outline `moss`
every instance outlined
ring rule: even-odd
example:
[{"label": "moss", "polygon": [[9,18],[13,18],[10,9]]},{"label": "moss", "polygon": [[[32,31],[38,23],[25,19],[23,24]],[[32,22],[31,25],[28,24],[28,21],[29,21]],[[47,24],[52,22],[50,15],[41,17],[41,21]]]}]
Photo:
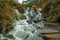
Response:
[{"label": "moss", "polygon": [[[11,5],[16,2],[9,0],[0,0],[0,30],[5,29],[7,31],[9,31],[12,27],[13,29],[13,25],[14,19],[15,21],[18,16],[13,8],[13,6]],[[12,4],[11,4],[11,3],[12,3]]]},{"label": "moss", "polygon": [[57,17],[60,16],[60,10],[59,12],[60,8],[60,3],[59,5],[60,1],[58,0],[49,0],[45,2],[44,5],[45,6],[42,6],[44,17],[45,15],[45,21],[48,22],[57,23]]}]

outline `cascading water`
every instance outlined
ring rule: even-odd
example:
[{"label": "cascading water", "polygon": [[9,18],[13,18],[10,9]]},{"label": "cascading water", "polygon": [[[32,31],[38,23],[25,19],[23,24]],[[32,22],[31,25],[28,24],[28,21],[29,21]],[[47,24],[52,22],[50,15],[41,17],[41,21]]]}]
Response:
[{"label": "cascading water", "polygon": [[[11,30],[6,36],[5,38],[3,35],[0,35],[1,40],[43,40],[43,39],[40,34],[42,31],[43,33],[42,29],[44,28],[44,24],[42,20],[43,18],[41,11],[41,8],[37,8],[35,11],[34,8],[27,7],[27,9],[25,11],[24,15],[25,15],[27,19],[21,20],[22,19],[16,20],[15,19],[14,25],[14,29]],[[17,9],[15,9],[18,14],[19,16],[19,13]]]},{"label": "cascading water", "polygon": [[16,40],[43,40],[42,37],[39,36],[42,31],[42,27],[43,29],[44,27],[43,21],[42,21],[35,23],[34,21],[43,19],[42,18],[42,13],[40,13],[41,9],[42,8],[38,8],[37,11],[36,9],[37,13],[33,11],[35,10],[32,8],[30,9],[28,6],[26,10],[25,12],[26,13],[24,13],[27,18],[28,19],[22,20],[19,19],[19,21],[16,20],[14,24],[15,25],[13,30],[8,33],[12,35],[13,35],[15,39]]},{"label": "cascading water", "polygon": [[[42,14],[42,12],[41,12],[42,10],[41,8],[37,7],[38,8],[28,7],[26,8],[25,13],[23,14],[24,15],[24,18],[26,16],[26,19],[22,19],[22,20],[18,17],[17,19],[19,18],[19,20],[14,20],[13,26],[14,25],[14,28],[11,30],[7,34],[5,33],[6,32],[5,29],[2,30],[0,31],[1,33],[0,33],[0,40],[48,40],[48,38],[46,38],[47,36],[44,35],[45,33],[52,33],[53,34],[53,33],[56,35],[56,33],[58,33],[59,32],[60,33],[60,31],[54,29],[55,26],[50,25],[51,24],[43,21],[44,18]],[[18,16],[20,16],[20,11],[16,8],[16,9],[14,9],[18,15]],[[36,0],[29,0],[27,1],[27,0],[25,0],[25,3],[24,4],[26,4]],[[18,0],[18,5],[20,1],[23,1],[23,0]],[[23,2],[21,2],[21,5]],[[53,31],[52,29],[54,29]],[[44,26],[46,26],[44,27]],[[46,30],[46,29],[48,29]],[[47,31],[47,30],[49,30]],[[26,2],[27,2],[27,3]],[[14,5],[15,6],[15,5]],[[14,7],[15,8],[15,7]],[[19,12],[18,11],[19,11]],[[53,28],[52,27],[53,27]],[[58,29],[58,28],[57,28]],[[59,30],[60,30],[60,29]],[[50,35],[49,36],[50,36]],[[56,38],[56,37],[55,37]]]}]

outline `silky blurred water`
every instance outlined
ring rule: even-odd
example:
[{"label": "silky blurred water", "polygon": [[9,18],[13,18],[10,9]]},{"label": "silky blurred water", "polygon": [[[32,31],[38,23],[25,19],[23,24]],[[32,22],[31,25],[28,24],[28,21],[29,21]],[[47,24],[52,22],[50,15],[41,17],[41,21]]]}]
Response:
[{"label": "silky blurred water", "polygon": [[[43,21],[41,21],[37,23],[36,23],[33,21],[37,19],[40,20],[42,19],[42,13],[40,12],[41,10],[41,8],[38,8],[37,11],[38,14],[35,13],[33,8],[31,8],[31,10],[30,9],[28,6],[26,10],[25,12],[26,13],[24,13],[27,18],[28,19],[21,20],[20,18],[19,21],[15,20],[14,27],[14,29],[8,33],[11,34],[15,37],[15,40],[43,40],[42,37],[39,36],[39,35],[42,31],[43,27],[44,29],[44,25]],[[33,18],[31,18],[32,15]],[[32,23],[29,23],[30,21]],[[30,10],[29,12],[28,10],[29,10]],[[29,22],[27,22],[28,20]]]},{"label": "silky blurred water", "polygon": [[[44,23],[43,23],[43,16],[41,12],[42,10],[41,8],[37,8],[36,11],[33,8],[27,7],[27,9],[26,9],[24,14],[26,16],[27,19],[21,20],[20,18],[19,20],[15,20],[14,24],[13,25],[14,25],[14,29],[12,29],[7,35],[10,35],[12,38],[9,38],[9,37],[4,37],[2,34],[0,35],[1,40],[43,40],[43,38],[40,36],[40,33],[42,32],[42,30],[44,28]],[[17,9],[15,9],[18,15],[20,14]],[[23,0],[20,0],[19,2]],[[35,20],[36,22],[34,22]],[[38,21],[39,20],[39,21]],[[37,22],[37,23],[36,22]]]}]

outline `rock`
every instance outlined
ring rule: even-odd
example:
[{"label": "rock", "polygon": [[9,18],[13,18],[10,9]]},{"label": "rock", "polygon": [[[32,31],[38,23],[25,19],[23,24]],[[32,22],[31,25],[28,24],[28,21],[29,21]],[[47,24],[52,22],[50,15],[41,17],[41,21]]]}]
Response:
[{"label": "rock", "polygon": [[1,37],[0,39],[1,40]]},{"label": "rock", "polygon": [[7,39],[8,38],[14,39],[14,36],[11,34],[6,35]]},{"label": "rock", "polygon": [[13,23],[15,19],[16,21],[17,15],[15,11],[14,9],[13,11],[13,6],[11,6],[11,3],[14,3],[14,1],[9,1],[11,0],[7,1],[9,0],[0,0],[0,28],[1,32],[0,30],[1,33],[3,29],[6,33],[7,30],[7,32],[11,30],[13,27]]},{"label": "rock", "polygon": [[60,23],[57,21],[57,17],[60,17],[60,10],[59,12],[60,8],[59,4],[60,6],[59,2],[60,2],[59,0],[47,0],[44,4],[44,6],[42,8],[43,14],[45,18],[43,19],[46,21],[52,23]]},{"label": "rock", "polygon": [[0,40],[9,40],[5,37]]},{"label": "rock", "polygon": [[21,13],[20,16],[21,19],[26,19],[26,16],[25,15]]},{"label": "rock", "polygon": [[38,6],[36,5],[32,5],[32,8],[38,8]]}]

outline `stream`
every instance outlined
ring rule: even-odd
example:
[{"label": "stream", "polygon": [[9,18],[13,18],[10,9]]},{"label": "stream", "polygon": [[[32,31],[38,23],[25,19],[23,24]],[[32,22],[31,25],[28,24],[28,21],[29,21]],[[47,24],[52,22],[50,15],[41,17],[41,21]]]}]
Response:
[{"label": "stream", "polygon": [[[38,8],[33,8],[33,7],[26,7],[26,9],[24,10],[25,12],[23,14],[24,17],[26,17],[25,19],[22,19],[20,18],[19,17],[17,18],[18,20],[14,20],[13,25],[14,28],[11,30],[7,34],[5,33],[6,32],[5,29],[1,30],[2,33],[0,33],[0,40],[49,40],[49,38],[52,38],[53,39],[53,38],[57,38],[60,37],[59,35],[60,35],[60,28],[59,28],[60,26],[56,25],[54,23],[48,23],[48,22],[43,21],[44,20],[44,16],[43,17],[42,8],[40,8],[38,7]],[[27,1],[27,0],[24,1],[24,0],[18,0],[18,5],[20,3],[22,4],[22,3],[24,3],[26,4],[36,0],[29,0]],[[16,8],[13,8],[18,15],[18,16],[22,16],[20,14],[22,14],[22,13],[20,13],[21,11],[19,12],[19,9]],[[44,34],[48,34],[48,35],[44,35]],[[26,2],[28,2],[26,3]],[[14,6],[15,7],[15,6]],[[58,34],[59,34],[59,35]],[[58,36],[57,35],[58,35]]]},{"label": "stream", "polygon": [[[16,20],[15,21],[13,24],[14,25],[14,29],[13,29],[8,33],[6,35],[5,37],[3,34],[0,34],[0,40],[43,40],[43,38],[42,38],[40,33],[44,31],[41,31],[44,29],[43,16],[41,12],[43,10],[41,8],[37,8],[36,11],[32,8],[28,7],[27,6],[27,10],[26,8],[24,15],[26,16],[26,19],[20,20],[22,19]],[[15,9],[18,15],[20,14],[17,9]]]},{"label": "stream", "polygon": [[[42,8],[38,8],[37,11],[37,13],[33,11],[35,10],[32,8],[30,9],[28,6],[27,8],[24,14],[25,14],[25,15],[27,19],[21,20],[20,18],[19,21],[15,20],[14,27],[14,29],[9,32],[9,34],[14,36],[15,40],[44,40],[42,39],[44,38],[40,37],[40,32],[41,34],[43,27],[44,29],[44,24],[42,20],[41,19],[43,18],[42,15],[41,11],[40,13],[41,9]],[[40,22],[35,23],[37,22],[35,22],[36,20],[41,20]]]}]

